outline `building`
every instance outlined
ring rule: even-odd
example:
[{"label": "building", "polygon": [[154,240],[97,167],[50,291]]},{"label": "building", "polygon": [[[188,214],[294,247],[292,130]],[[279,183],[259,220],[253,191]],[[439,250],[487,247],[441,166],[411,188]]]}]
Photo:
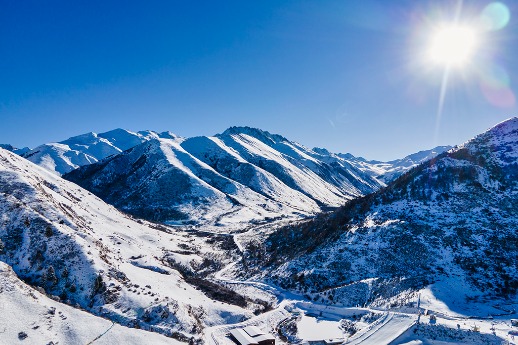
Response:
[{"label": "building", "polygon": [[248,326],[244,328],[238,328],[230,330],[230,336],[240,345],[275,345],[275,337],[262,331],[258,327],[254,326]]}]

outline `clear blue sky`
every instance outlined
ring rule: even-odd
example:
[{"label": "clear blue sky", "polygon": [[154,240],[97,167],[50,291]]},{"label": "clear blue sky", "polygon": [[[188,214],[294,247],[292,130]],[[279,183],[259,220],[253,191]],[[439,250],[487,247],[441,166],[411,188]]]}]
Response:
[{"label": "clear blue sky", "polygon": [[[422,64],[422,52],[431,27],[436,23],[452,19],[456,1],[376,1],[372,0],[312,1],[130,1],[91,0],[77,1],[39,1],[0,0],[0,143],[31,147],[90,131],[100,132],[119,127],[135,131],[149,129],[160,131],[169,130],[181,136],[214,135],[233,125],[247,125],[278,133],[309,147],[324,147],[335,152],[348,152],[371,159],[389,160],[438,145],[461,143],[496,123],[517,114],[516,101],[508,97],[518,96],[518,7],[516,1],[504,1],[511,14],[509,23],[499,30],[484,33],[483,49],[478,54],[476,66],[451,72],[445,99],[444,110],[437,131],[437,112],[443,67]],[[464,2],[461,18],[476,17],[490,1]]]}]

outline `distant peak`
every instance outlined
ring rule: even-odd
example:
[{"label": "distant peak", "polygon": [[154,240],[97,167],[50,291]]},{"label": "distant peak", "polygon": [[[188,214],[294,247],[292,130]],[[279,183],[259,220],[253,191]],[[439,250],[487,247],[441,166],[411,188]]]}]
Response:
[{"label": "distant peak", "polygon": [[318,154],[323,155],[329,155],[331,154],[328,150],[324,148],[315,147],[311,150]]},{"label": "distant peak", "polygon": [[5,149],[9,151],[13,151],[15,149],[12,145],[8,144],[0,144],[0,148],[1,148]]},{"label": "distant peak", "polygon": [[501,137],[505,137],[511,135],[518,135],[518,117],[513,117],[499,123],[485,131],[484,133],[478,135],[463,145],[473,142],[477,142],[476,141],[489,136]]},{"label": "distant peak", "polygon": [[22,155],[30,151],[30,150],[28,147],[20,148],[13,147],[12,145],[8,144],[0,144],[0,148],[7,150],[19,155]]},{"label": "distant peak", "polygon": [[233,126],[224,131],[220,136],[227,136],[237,134],[245,134],[251,136],[264,142],[273,141],[271,142],[278,143],[284,141],[288,141],[286,138],[280,135],[271,133],[260,129],[246,126]]},{"label": "distant peak", "polygon": [[339,153],[338,156],[345,159],[357,159],[361,161],[367,161],[362,157],[357,157],[353,155],[350,153]]},{"label": "distant peak", "polygon": [[163,131],[165,132],[158,133],[158,135],[160,138],[169,139],[177,139],[181,138],[177,135],[169,131]]},{"label": "distant peak", "polygon": [[98,137],[96,133],[92,132],[88,132],[83,134],[71,137],[61,142],[61,143],[72,142],[81,141],[81,142],[94,140]]},{"label": "distant peak", "polygon": [[119,128],[117,128],[103,133],[99,133],[98,136],[103,137],[114,134],[134,134],[134,133],[125,129]]}]

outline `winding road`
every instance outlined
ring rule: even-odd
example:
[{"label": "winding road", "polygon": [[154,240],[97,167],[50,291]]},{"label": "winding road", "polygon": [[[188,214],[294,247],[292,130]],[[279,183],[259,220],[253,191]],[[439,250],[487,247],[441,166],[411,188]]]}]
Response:
[{"label": "winding road", "polygon": [[[319,304],[309,301],[303,297],[262,282],[233,280],[225,277],[225,273],[232,269],[238,262],[234,262],[229,264],[215,274],[214,278],[227,284],[237,284],[244,285],[256,288],[273,295],[277,298],[277,305],[275,309],[240,323],[215,326],[205,329],[205,340],[208,345],[222,345],[233,344],[226,336],[231,329],[239,327],[244,327],[252,325],[265,325],[274,330],[278,324],[292,315],[286,308],[286,306],[291,306],[290,311],[294,306],[311,311],[319,311],[332,309],[334,314],[339,317],[349,315],[360,310],[359,308],[349,308],[331,307]],[[410,328],[416,323],[417,318],[417,314],[411,314],[391,312],[386,311],[381,318],[376,321],[347,340],[345,343],[353,345],[384,345],[389,344]],[[364,313],[372,310],[365,308],[360,308]],[[372,311],[379,312],[379,310],[373,310]]]}]

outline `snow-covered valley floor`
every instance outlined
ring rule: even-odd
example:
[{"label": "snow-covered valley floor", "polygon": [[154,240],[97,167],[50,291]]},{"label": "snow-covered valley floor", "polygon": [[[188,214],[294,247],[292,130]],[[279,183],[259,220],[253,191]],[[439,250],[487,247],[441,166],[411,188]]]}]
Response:
[{"label": "snow-covered valley floor", "polygon": [[[216,345],[236,344],[229,338],[229,331],[234,328],[241,328],[252,325],[257,326],[263,330],[276,336],[276,342],[280,344],[299,343],[317,344],[326,339],[343,339],[342,344],[383,345],[406,344],[410,345],[427,344],[433,345],[456,344],[516,344],[511,333],[518,328],[511,326],[511,319],[517,316],[513,305],[502,307],[501,313],[505,315],[497,316],[497,309],[484,303],[465,303],[462,308],[476,312],[477,316],[464,315],[449,309],[443,300],[439,300],[433,293],[434,286],[426,288],[420,292],[421,307],[389,310],[376,308],[352,308],[323,305],[310,301],[303,297],[283,290],[275,286],[253,281],[239,281],[223,277],[225,272],[231,269],[235,263],[231,263],[217,274],[215,278],[226,284],[242,285],[248,289],[256,290],[256,294],[269,294],[278,301],[273,310],[237,324],[210,327],[205,330],[205,340],[207,344]],[[351,324],[355,334],[349,333]],[[296,327],[286,327],[290,323]],[[491,313],[496,316],[487,316]],[[349,324],[349,328],[343,326]],[[452,300],[456,297],[451,295]]]},{"label": "snow-covered valley floor", "polygon": [[[376,308],[352,308],[320,304],[270,284],[250,280],[244,281],[232,278],[232,272],[239,262],[233,261],[214,274],[213,281],[226,286],[233,286],[234,290],[242,294],[270,301],[274,305],[273,309],[238,323],[215,325],[204,330],[204,340],[206,344],[216,345],[235,344],[228,336],[230,329],[254,325],[275,336],[277,344],[304,343],[316,344],[320,340],[332,338],[343,338],[343,344],[381,345],[385,344],[428,345],[461,344],[517,344],[510,333],[517,330],[510,322],[511,318],[516,318],[516,304],[503,305],[498,302],[458,300],[455,290],[466,288],[456,285],[455,281],[441,281],[419,292],[420,308],[417,308],[417,297],[410,307],[391,310]],[[2,264],[0,272],[0,344],[28,343],[58,344],[174,344],[180,342],[155,333],[124,327],[105,319],[55,301],[22,283],[7,265]],[[247,234],[234,234],[235,239]]]}]

